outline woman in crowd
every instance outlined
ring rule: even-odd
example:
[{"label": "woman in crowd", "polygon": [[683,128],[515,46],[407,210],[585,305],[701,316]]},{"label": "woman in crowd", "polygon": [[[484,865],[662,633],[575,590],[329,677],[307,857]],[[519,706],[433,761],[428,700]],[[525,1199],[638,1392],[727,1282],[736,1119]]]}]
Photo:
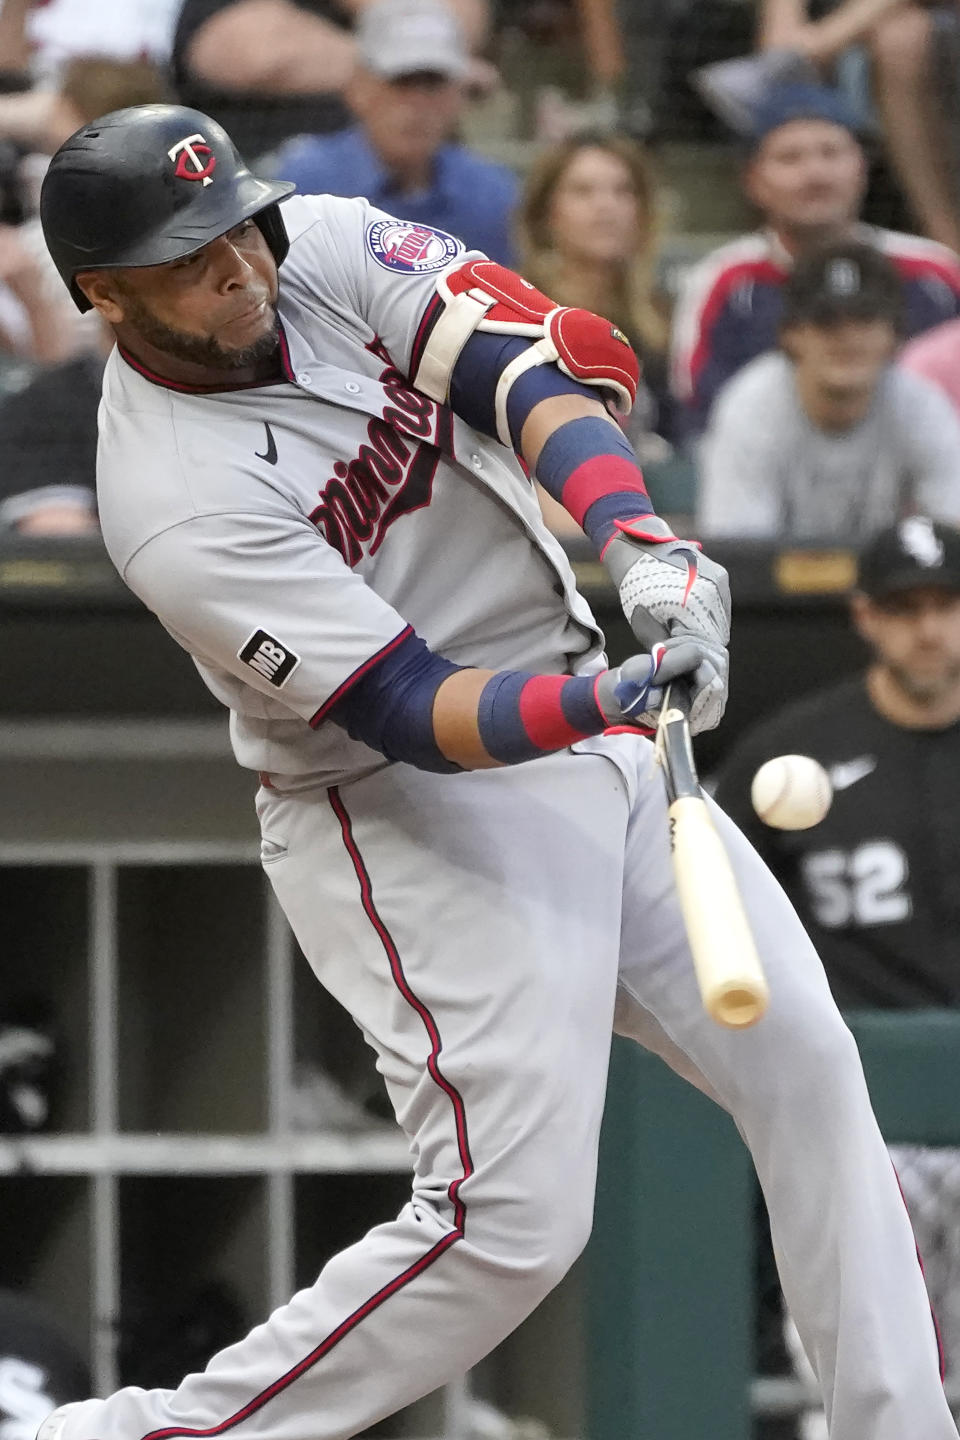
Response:
[{"label": "woman in crowd", "polygon": [[626,136],[600,133],[574,136],[543,152],[529,172],[518,214],[519,271],[560,304],[584,307],[611,319],[625,333],[642,360],[646,394],[642,392],[627,427],[631,438],[643,452],[642,438],[651,431],[670,440],[671,426],[666,365],[668,332],[667,307],[657,292],[655,276],[659,230],[656,182],[644,147]]}]

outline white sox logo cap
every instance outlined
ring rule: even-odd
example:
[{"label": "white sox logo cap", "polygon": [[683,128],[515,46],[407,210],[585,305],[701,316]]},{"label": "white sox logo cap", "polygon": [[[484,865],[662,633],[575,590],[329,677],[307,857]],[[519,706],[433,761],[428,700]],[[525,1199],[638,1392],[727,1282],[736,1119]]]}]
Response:
[{"label": "white sox logo cap", "polygon": [[952,527],[916,514],[877,534],[860,556],[858,587],[865,594],[875,599],[919,588],[937,587],[960,592],[960,534]]},{"label": "white sox logo cap", "polygon": [[924,516],[912,516],[900,523],[897,534],[903,549],[916,560],[917,564],[926,568],[934,568],[942,565],[945,558],[945,550],[943,542],[937,535],[931,520]]}]

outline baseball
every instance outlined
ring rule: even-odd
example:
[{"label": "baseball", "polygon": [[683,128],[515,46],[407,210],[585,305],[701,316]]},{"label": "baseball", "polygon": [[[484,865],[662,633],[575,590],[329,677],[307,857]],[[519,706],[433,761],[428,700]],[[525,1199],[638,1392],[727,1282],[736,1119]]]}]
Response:
[{"label": "baseball", "polygon": [[765,824],[782,830],[803,830],[818,824],[828,812],[832,799],[832,787],[826,771],[817,761],[809,756],[795,754],[775,757],[761,766],[754,776],[751,787],[751,800],[756,813]]}]

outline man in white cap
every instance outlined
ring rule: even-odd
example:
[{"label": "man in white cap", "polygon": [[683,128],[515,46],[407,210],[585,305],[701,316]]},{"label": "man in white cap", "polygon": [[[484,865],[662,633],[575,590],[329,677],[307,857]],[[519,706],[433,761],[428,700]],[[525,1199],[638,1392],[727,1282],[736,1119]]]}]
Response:
[{"label": "man in white cap", "polygon": [[[171,64],[174,87],[182,103],[205,112],[224,124],[241,153],[249,158],[262,156],[296,134],[333,131],[350,122],[342,94],[356,63],[355,24],[374,0],[182,0],[173,41]],[[489,30],[489,0],[443,0],[462,22],[472,51],[482,48]],[[484,63],[477,60],[476,67],[483,75]]]},{"label": "man in white cap", "polygon": [[379,0],[363,12],[357,35],[359,65],[345,93],[357,123],[334,134],[299,136],[282,147],[268,163],[275,177],[294,181],[302,194],[326,193],[349,197],[363,196],[398,218],[445,230],[502,264],[513,262],[509,223],[517,199],[517,181],[511,170],[483,158],[452,140],[465,102],[465,79],[471,62],[460,21],[441,0]]}]

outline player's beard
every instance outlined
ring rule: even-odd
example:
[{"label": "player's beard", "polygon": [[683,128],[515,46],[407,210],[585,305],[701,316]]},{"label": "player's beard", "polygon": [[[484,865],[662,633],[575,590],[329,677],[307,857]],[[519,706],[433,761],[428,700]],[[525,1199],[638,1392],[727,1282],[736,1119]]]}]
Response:
[{"label": "player's beard", "polygon": [[269,358],[277,351],[279,344],[279,321],[275,304],[270,307],[271,325],[257,340],[242,348],[229,348],[224,346],[213,336],[202,336],[176,329],[159,320],[132,292],[126,290],[123,301],[126,320],[146,342],[162,352],[175,358],[221,371],[226,369],[240,370],[252,367]]},{"label": "player's beard", "polygon": [[892,664],[887,659],[884,663],[892,681],[905,697],[918,706],[938,706],[951,692],[960,690],[960,661],[944,661],[943,665],[937,672],[918,673],[905,666]]}]

